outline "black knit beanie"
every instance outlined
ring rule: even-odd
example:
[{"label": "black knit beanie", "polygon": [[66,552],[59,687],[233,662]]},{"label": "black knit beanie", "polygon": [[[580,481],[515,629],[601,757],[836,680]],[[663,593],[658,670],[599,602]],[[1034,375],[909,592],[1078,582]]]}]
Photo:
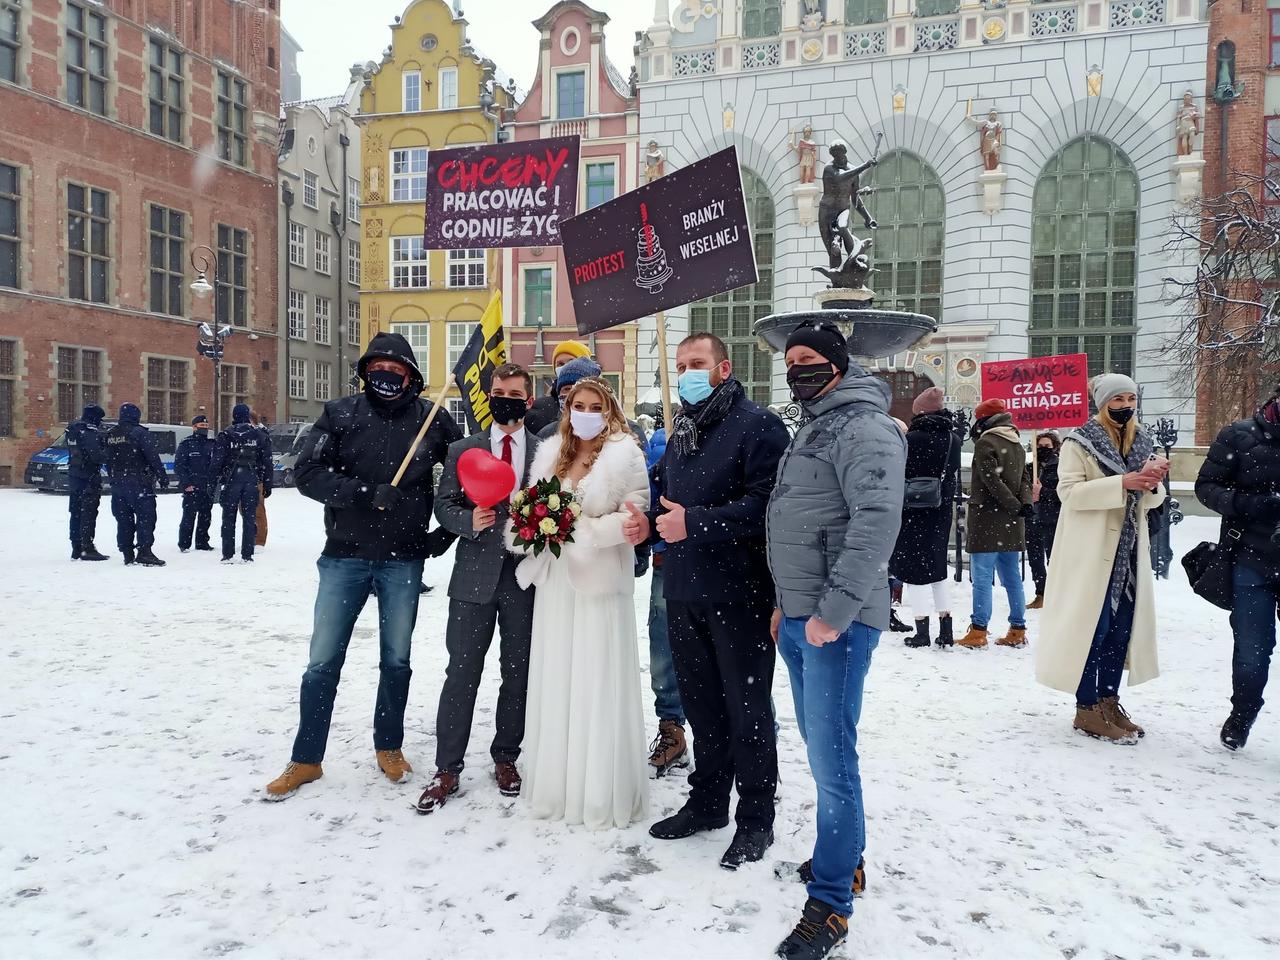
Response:
[{"label": "black knit beanie", "polygon": [[802,345],[808,347],[833,363],[842,375],[846,373],[849,365],[849,358],[846,340],[832,321],[821,321],[814,323],[806,323],[799,326],[790,334],[786,342],[786,352],[795,346]]}]

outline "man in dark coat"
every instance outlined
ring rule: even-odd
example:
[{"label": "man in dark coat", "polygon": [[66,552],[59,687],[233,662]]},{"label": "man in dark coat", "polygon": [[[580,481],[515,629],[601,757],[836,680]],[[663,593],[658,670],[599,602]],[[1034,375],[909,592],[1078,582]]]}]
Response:
[{"label": "man in dark coat", "polygon": [[69,483],[69,530],[73,560],[99,561],[109,559],[106,555],[100,553],[94,544],[99,504],[102,491],[101,469],[105,461],[100,427],[105,414],[104,408],[91,403],[84,408],[81,419],[68,425],[66,438],[70,453],[68,469]]},{"label": "man in dark coat", "polygon": [[1280,388],[1253,417],[1225,426],[1211,446],[1198,476],[1195,489],[1200,502],[1223,517],[1223,542],[1237,544],[1232,577],[1234,590],[1231,621],[1234,636],[1232,712],[1220,731],[1221,742],[1232,751],[1245,746],[1252,726],[1263,705],[1263,695],[1276,642],[1277,609],[1280,598]]},{"label": "man in dark coat", "polygon": [[737,786],[736,835],[720,862],[727,870],[761,859],[772,842],[777,763],[771,691],[776,652],[768,631],[775,596],[765,550],[765,513],[780,459],[790,437],[780,419],[749,400],[740,382],[733,378],[726,345],[716,336],[699,332],[679,343],[676,360],[682,409],[653,480],[662,495],[647,515],[634,511],[626,529],[633,544],[652,536],[665,542],[663,587],[667,605],[669,636],[681,701],[694,734],[695,771],[689,775],[690,794],[682,810],[649,828],[657,839],[680,839],[727,825],[731,787]]},{"label": "man in dark coat", "polygon": [[1024,521],[1033,517],[1031,480],[1026,468],[1026,454],[1003,400],[995,399],[981,402],[974,411],[975,421],[971,431],[976,441],[971,471],[971,498],[968,511],[968,540],[973,588],[973,612],[970,630],[958,643],[969,649],[985,648],[991,611],[994,577],[998,574],[1010,606],[1008,634],[997,641],[1000,646],[1019,647],[1026,644],[1025,596],[1019,560],[1025,545]]},{"label": "man in dark coat", "polygon": [[381,771],[394,783],[408,782],[412,768],[401,751],[411,672],[410,657],[424,559],[444,553],[455,538],[444,530],[428,531],[434,504],[434,468],[445,461],[450,443],[462,438],[461,431],[445,409],[440,409],[397,486],[391,483],[432,407],[420,397],[426,384],[409,343],[399,334],[378,333],[358,363],[357,372],[366,385],[362,394],[330,401],[306,438],[294,472],[301,493],[323,504],[327,539],[318,566],[320,575],[309,661],[300,690],[300,723],[289,765],[266,789],[267,799],[282,800],[305,784],[319,779],[340,675],[356,620],[371,593],[378,598],[380,633],[380,677],[374,717],[375,758]]},{"label": "man in dark coat", "polygon": [[157,483],[162,490],[168,488],[169,480],[148,429],[140,425],[141,409],[132,403],[124,403],[120,409],[117,425],[104,436],[105,457],[111,484],[112,511],[117,523],[117,543],[126,565],[165,566],[164,562],[155,556],[152,550],[157,516],[155,489]]},{"label": "man in dark coat", "polygon": [[220,500],[222,511],[221,533],[223,562],[232,562],[235,551],[236,514],[243,517],[241,557],[244,562],[252,562],[256,538],[256,517],[260,499],[271,496],[273,467],[269,439],[265,432],[251,423],[251,411],[247,404],[235,404],[232,412],[233,424],[219,435],[213,457],[213,468],[222,485]]},{"label": "man in dark coat", "polygon": [[178,445],[175,455],[175,475],[183,497],[182,511],[178,539],[179,550],[184,553],[191,549],[194,533],[195,549],[202,551],[213,551],[209,538],[213,500],[217,476],[213,464],[215,441],[210,437],[208,418],[201,413],[192,419],[193,434]]}]

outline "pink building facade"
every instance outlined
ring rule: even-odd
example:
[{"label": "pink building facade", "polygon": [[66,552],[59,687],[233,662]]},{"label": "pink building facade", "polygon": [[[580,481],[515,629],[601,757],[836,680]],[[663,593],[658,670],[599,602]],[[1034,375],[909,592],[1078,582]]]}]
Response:
[{"label": "pink building facade", "polygon": [[[561,0],[533,24],[540,32],[539,69],[522,104],[504,113],[503,130],[506,138],[517,141],[578,134],[582,139],[579,179],[578,211],[585,210],[635,188],[641,181],[638,101],[634,87],[607,58],[603,31],[610,17],[576,0]],[[511,359],[534,372],[540,393],[552,380],[551,355],[555,344],[578,336],[562,253],[558,247],[505,249],[502,264],[502,288]],[[629,323],[594,335],[589,346],[622,400],[629,415],[649,386],[636,384],[636,323]]]}]

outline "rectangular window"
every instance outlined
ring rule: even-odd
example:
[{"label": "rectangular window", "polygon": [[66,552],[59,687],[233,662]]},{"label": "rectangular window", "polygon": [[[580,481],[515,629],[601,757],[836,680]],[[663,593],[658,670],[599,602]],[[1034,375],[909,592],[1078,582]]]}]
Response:
[{"label": "rectangular window", "polygon": [[154,357],[147,359],[147,389],[146,416],[149,423],[183,424],[188,420],[189,361]]},{"label": "rectangular window", "polygon": [[299,358],[290,358],[288,380],[289,397],[292,399],[303,400],[307,399],[306,380],[307,362]]},{"label": "rectangular window", "polygon": [[420,71],[404,71],[402,75],[403,89],[403,112],[417,112],[422,109],[421,98],[422,86],[421,75]]},{"label": "rectangular window", "polygon": [[59,346],[56,351],[57,365],[57,399],[58,421],[68,423],[77,419],[86,405],[100,402],[102,379],[102,350]]},{"label": "rectangular window", "polygon": [[19,54],[21,45],[20,35],[21,31],[21,0],[0,0],[0,79],[12,83],[18,83]]},{"label": "rectangular window", "polygon": [[332,380],[332,367],[331,362],[315,361],[314,388],[314,400],[319,401],[327,401],[331,398]]},{"label": "rectangular window", "polygon": [[326,275],[331,275],[331,237],[317,228],[315,241],[314,260],[314,269],[319,273]]},{"label": "rectangular window", "polygon": [[586,207],[590,209],[614,198],[616,194],[616,179],[615,175],[616,165],[613,161],[605,163],[587,163],[586,168]]},{"label": "rectangular window", "polygon": [[246,83],[240,78],[223,71],[217,71],[217,124],[219,157],[240,166],[248,166],[248,151],[247,124],[248,108]]},{"label": "rectangular window", "polygon": [[483,288],[486,284],[486,251],[482,249],[462,249],[448,251],[448,269],[447,286],[451,288]]},{"label": "rectangular window", "polygon": [[531,268],[524,271],[523,310],[523,322],[525,326],[555,325],[552,313],[552,294],[553,272],[551,267],[544,268]]},{"label": "rectangular window", "polygon": [[218,323],[241,327],[247,326],[248,269],[247,244],[247,232],[227,225],[219,224],[217,230],[217,277],[215,283],[215,310]]},{"label": "rectangular window", "polygon": [[1280,11],[1273,10],[1268,13],[1269,19],[1269,66],[1273,68],[1280,66]]},{"label": "rectangular window", "polygon": [[316,296],[314,301],[315,305],[315,342],[320,345],[328,346],[332,343],[331,330],[331,301],[329,297]]},{"label": "rectangular window", "polygon": [[185,108],[184,87],[184,54],[178,49],[157,38],[152,38],[149,43],[149,128],[151,133],[179,143],[183,142],[183,124]]},{"label": "rectangular window", "polygon": [[306,293],[290,290],[288,296],[288,315],[287,322],[289,339],[293,340],[306,341],[307,335]]},{"label": "rectangular window", "polygon": [[311,209],[318,209],[318,177],[316,173],[309,171],[304,171],[303,178],[303,202],[305,206]]},{"label": "rectangular window", "polygon": [[431,325],[428,321],[392,324],[392,332],[403,336],[409,343],[414,352],[419,369],[428,370],[430,331]]},{"label": "rectangular window", "polygon": [[219,423],[226,425],[232,422],[232,410],[236,404],[249,402],[248,394],[249,366],[222,363],[220,369]]},{"label": "rectangular window", "polygon": [[440,68],[439,75],[439,105],[441,109],[456,109],[458,105],[458,71],[456,67]]},{"label": "rectangular window", "polygon": [[100,115],[107,114],[108,53],[106,19],[103,14],[87,9],[79,3],[71,2],[67,8],[67,29],[66,74],[67,102]]},{"label": "rectangular window", "polygon": [[185,214],[154,204],[149,206],[150,270],[150,312],[178,316],[183,316],[184,299],[183,295],[185,271]]},{"label": "rectangular window", "polygon": [[68,296],[73,299],[102,303],[108,302],[108,277],[110,265],[109,229],[110,220],[109,195],[104,191],[73,183],[67,185],[68,233]]},{"label": "rectangular window", "polygon": [[391,286],[396,289],[426,288],[429,284],[428,253],[425,249],[422,235],[421,236],[393,237],[391,241],[392,247],[391,253],[392,267]]},{"label": "rectangular window", "polygon": [[352,222],[360,222],[361,190],[361,181],[357,178],[351,176],[348,180],[348,190],[346,202],[348,220]]},{"label": "rectangular window", "polygon": [[561,120],[585,117],[585,71],[559,73],[557,77],[557,107],[556,117]]},{"label": "rectangular window", "polygon": [[475,324],[464,322],[449,322],[447,326],[447,358],[448,370],[452,370],[460,360],[463,352],[475,328]]},{"label": "rectangular window", "polygon": [[[781,31],[781,0],[743,0],[741,9],[742,37],[753,38],[777,36]],[[925,0],[917,0],[918,5]]]},{"label": "rectangular window", "polygon": [[[1264,134],[1265,138],[1264,153],[1264,176],[1274,182],[1280,183],[1280,116],[1269,116],[1265,118]],[[1263,202],[1269,204],[1280,203],[1280,196],[1274,195],[1272,191],[1264,187],[1262,194]]]},{"label": "rectangular window", "polygon": [[359,240],[347,239],[347,279],[349,283],[358,287],[361,281],[361,245]]},{"label": "rectangular window", "polygon": [[347,346],[359,347],[361,343],[361,314],[359,300],[348,300],[347,305],[347,319],[346,340]]},{"label": "rectangular window", "polygon": [[0,163],[0,287],[18,288],[20,277],[21,248],[20,217],[21,184],[19,168],[8,164]]},{"label": "rectangular window", "polygon": [[391,150],[392,202],[419,201],[426,199],[426,174],[428,149],[424,147]]},{"label": "rectangular window", "polygon": [[466,406],[465,401],[460,398],[449,398],[447,401],[447,408],[450,415],[455,422],[464,433],[468,433],[468,422],[466,416]]},{"label": "rectangular window", "polygon": [[0,437],[11,437],[15,435],[15,395],[18,370],[18,341],[11,339],[0,339]]},{"label": "rectangular window", "polygon": [[291,265],[302,267],[307,267],[307,227],[297,223],[289,223],[289,260]]},{"label": "rectangular window", "polygon": [[888,19],[887,12],[887,0],[845,0],[845,23],[851,25],[858,25],[883,22]]}]

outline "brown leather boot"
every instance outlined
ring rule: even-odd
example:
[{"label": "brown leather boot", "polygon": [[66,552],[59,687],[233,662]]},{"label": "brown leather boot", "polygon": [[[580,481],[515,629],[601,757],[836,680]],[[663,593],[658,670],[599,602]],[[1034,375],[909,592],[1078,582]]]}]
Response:
[{"label": "brown leather boot", "polygon": [[1019,648],[1027,645],[1027,640],[1025,627],[1018,627],[1010,626],[1007,634],[996,641],[997,645],[1013,648]]},{"label": "brown leather boot", "polygon": [[1107,717],[1099,703],[1088,707],[1078,705],[1073,728],[1088,736],[1108,742],[1119,744],[1131,745],[1137,742],[1136,735],[1129,733],[1114,725]]},{"label": "brown leather boot", "polygon": [[400,749],[376,751],[376,758],[378,766],[390,781],[397,784],[408,782],[413,769]]},{"label": "brown leather boot", "polygon": [[1134,734],[1139,738],[1144,738],[1145,730],[1140,726],[1132,722],[1129,715],[1120,703],[1118,696],[1111,696],[1100,699],[1099,705],[1110,723],[1128,733]]},{"label": "brown leather boot", "polygon": [[675,719],[660,720],[658,733],[651,745],[650,766],[654,768],[656,777],[663,777],[672,767],[688,767],[689,763],[687,742],[684,727]]},{"label": "brown leather boot", "polygon": [[495,767],[495,776],[500,793],[504,796],[513,797],[519,796],[522,785],[522,780],[514,762],[496,762]]},{"label": "brown leather boot", "polygon": [[265,791],[267,800],[280,801],[294,794],[301,786],[319,779],[323,776],[322,764],[310,764],[291,762],[286,767],[282,774],[267,785]]},{"label": "brown leather boot", "polygon": [[988,643],[988,632],[986,628],[980,628],[975,625],[971,625],[965,636],[956,641],[957,644],[968,649],[978,649],[985,648]]},{"label": "brown leather boot", "polygon": [[1044,596],[1038,593],[1031,602],[1026,605],[1026,609],[1031,610],[1039,610],[1043,608],[1044,604]]},{"label": "brown leather boot", "polygon": [[436,808],[444,805],[450,797],[457,793],[459,788],[459,775],[442,770],[438,770],[416,804],[416,808],[420,814],[428,814],[433,812]]}]

